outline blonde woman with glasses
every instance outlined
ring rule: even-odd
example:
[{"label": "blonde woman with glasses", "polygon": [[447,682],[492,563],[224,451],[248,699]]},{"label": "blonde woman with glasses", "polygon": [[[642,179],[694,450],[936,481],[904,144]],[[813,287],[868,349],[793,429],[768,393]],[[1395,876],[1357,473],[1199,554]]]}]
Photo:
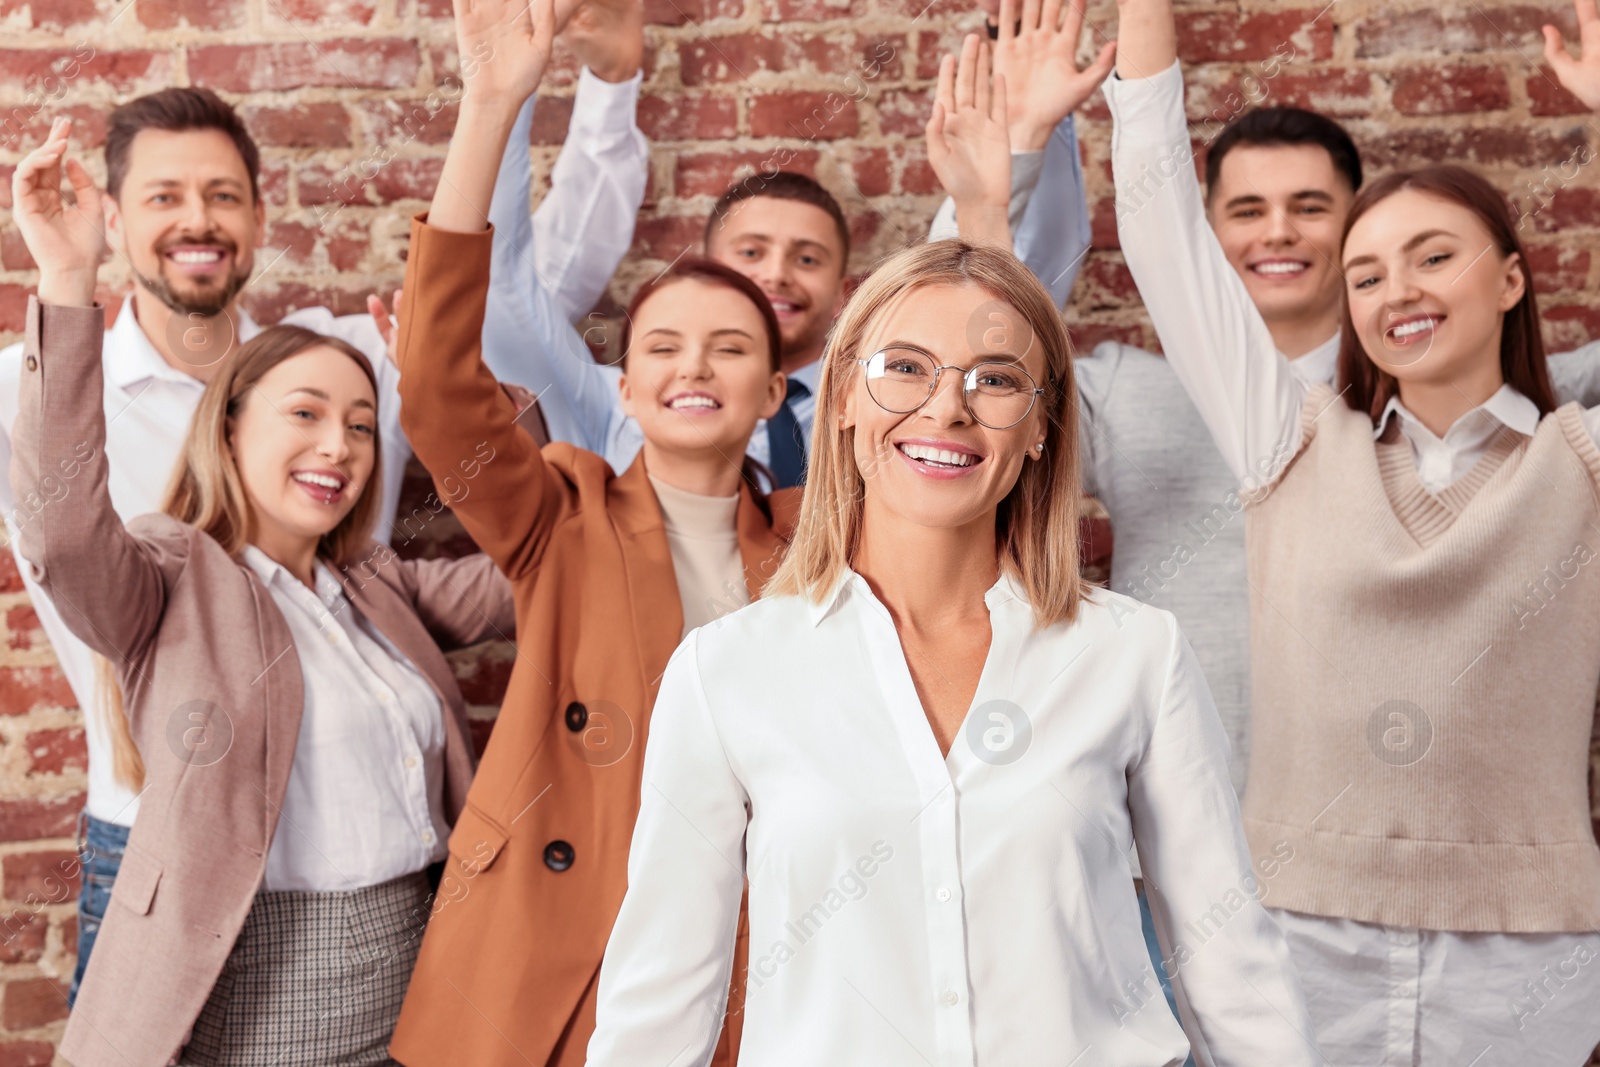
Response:
[{"label": "blonde woman with glasses", "polygon": [[[671,661],[654,710],[625,898],[602,967],[591,1066],[705,1062],[714,1044],[728,991],[742,888],[749,882],[749,960],[741,1065],[796,1063],[1177,1065],[1194,1046],[1201,1063],[1281,1066],[1318,1063],[1283,939],[1256,898],[1269,872],[1252,870],[1227,772],[1226,740],[1195,658],[1170,614],[1082,582],[1075,533],[1079,481],[1070,341],[1046,291],[1012,255],[992,246],[946,241],[905,250],[887,261],[850,300],[824,359],[814,444],[795,541],[760,602],[691,633]],[[1151,972],[1128,860],[1135,847],[1174,951],[1183,1028],[1172,1019]]]}]

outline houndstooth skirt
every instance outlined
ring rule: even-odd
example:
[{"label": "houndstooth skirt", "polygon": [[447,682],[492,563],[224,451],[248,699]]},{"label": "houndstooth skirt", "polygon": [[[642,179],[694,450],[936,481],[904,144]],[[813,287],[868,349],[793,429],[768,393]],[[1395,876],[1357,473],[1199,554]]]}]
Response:
[{"label": "houndstooth skirt", "polygon": [[366,1067],[394,1064],[386,1052],[415,963],[428,914],[430,890],[426,873],[417,873],[350,892],[263,891],[258,894],[211,995],[194,1024],[192,1035],[179,1060],[181,1067]]}]

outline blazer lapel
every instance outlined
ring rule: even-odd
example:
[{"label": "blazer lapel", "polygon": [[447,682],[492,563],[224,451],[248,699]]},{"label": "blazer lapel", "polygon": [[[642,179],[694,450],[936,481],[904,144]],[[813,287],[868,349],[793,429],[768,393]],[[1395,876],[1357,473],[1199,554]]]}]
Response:
[{"label": "blazer lapel", "polygon": [[260,578],[248,564],[238,563],[253,597],[261,635],[264,668],[252,684],[261,687],[266,710],[263,788],[267,790],[264,808],[263,849],[269,848],[276,830],[297,746],[304,705],[304,681],[297,652],[286,621]]},{"label": "blazer lapel", "polygon": [[742,481],[740,502],[737,517],[738,538],[748,591],[752,600],[758,599],[763,587],[782,561],[788,542],[775,531],[775,526],[785,528],[791,523],[775,523],[773,505],[798,501],[798,492],[778,499],[764,497],[747,481]]},{"label": "blazer lapel", "polygon": [[613,518],[624,543],[623,563],[632,609],[638,622],[634,628],[640,659],[646,670],[646,704],[652,707],[662,673],[682,637],[684,621],[681,599],[660,503],[648,479],[642,450],[629,468],[612,482]]}]

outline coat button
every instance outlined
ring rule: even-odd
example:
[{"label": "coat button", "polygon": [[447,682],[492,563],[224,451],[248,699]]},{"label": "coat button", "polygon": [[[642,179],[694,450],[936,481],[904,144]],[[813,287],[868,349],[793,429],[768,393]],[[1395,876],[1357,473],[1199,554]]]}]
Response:
[{"label": "coat button", "polygon": [[565,714],[565,720],[567,728],[574,733],[582,731],[587,723],[588,713],[584,703],[574,701],[567,706]]},{"label": "coat button", "polygon": [[26,366],[29,371],[33,371],[37,369],[38,362],[35,355],[29,354],[26,358]]},{"label": "coat button", "polygon": [[558,872],[564,871],[571,867],[575,858],[575,851],[571,844],[563,840],[556,840],[551,842],[545,847],[543,855],[545,864],[552,870]]}]

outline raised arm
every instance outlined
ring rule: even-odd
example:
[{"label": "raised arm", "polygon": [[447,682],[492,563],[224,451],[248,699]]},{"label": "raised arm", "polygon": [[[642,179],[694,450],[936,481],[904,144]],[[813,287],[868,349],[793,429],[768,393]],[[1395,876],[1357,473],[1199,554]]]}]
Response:
[{"label": "raised arm", "polygon": [[[496,638],[509,640],[515,637],[515,611],[513,593],[509,582],[486,553],[475,553],[458,559],[440,559],[396,561],[403,569],[403,578],[419,617],[441,648],[448,651]],[[460,483],[468,486],[467,493],[471,492],[469,480]]]},{"label": "raised arm", "polygon": [[1292,449],[1298,438],[1303,387],[1294,378],[1245,287],[1216,240],[1205,211],[1183,107],[1183,83],[1175,52],[1175,33],[1170,0],[1119,0],[1120,21],[1116,77],[1106,82],[1105,95],[1114,119],[1112,159],[1119,236],[1125,259],[1160,338],[1165,355],[1210,430],[1229,468],[1243,482],[1260,476],[1261,464]]},{"label": "raised arm", "polygon": [[696,634],[689,637],[669,662],[653,712],[643,768],[641,801],[628,860],[628,889],[610,936],[600,973],[595,1032],[588,1046],[588,1067],[627,1067],[670,1060],[682,1064],[707,1064],[717,1043],[727,1002],[744,879],[747,797],[730,765],[700,684]]},{"label": "raised arm", "polygon": [[[109,492],[101,356],[104,334],[104,310],[95,304],[96,273],[104,245],[101,194],[80,161],[66,156],[71,120],[56,119],[45,144],[25,157],[13,174],[13,217],[39,269],[39,293],[28,301],[17,417],[13,430],[10,478],[19,507],[11,518],[20,553],[68,627],[92,648],[118,664],[136,653],[157,631],[165,603],[165,583],[156,549],[129,534],[114,509]],[[72,184],[72,200],[62,195],[64,179]]]},{"label": "raised arm", "polygon": [[[1172,979],[1183,1024],[1200,1063],[1224,1067],[1310,1067],[1324,1063],[1313,1045],[1311,1026],[1282,931],[1258,901],[1261,890],[1245,841],[1236,798],[1228,774],[1228,743],[1200,667],[1174,620],[1167,618],[1170,635],[1167,672],[1158,713],[1146,750],[1128,777],[1129,803],[1140,863],[1165,958],[1177,965]],[[1218,925],[1216,917],[1219,905],[1230,916]]]},{"label": "raised arm", "polygon": [[1011,185],[1011,158],[1006,120],[1007,98],[1004,78],[991,75],[991,47],[972,33],[963,42],[960,58],[947,55],[942,60],[934,105],[925,128],[929,163],[955,203],[960,236],[965,240],[1012,247],[1008,215]]},{"label": "raised arm", "polygon": [[516,424],[517,409],[482,359],[482,330],[494,233],[486,224],[494,177],[493,161],[500,158],[520,106],[535,91],[549,53],[553,23],[552,0],[539,0],[531,7],[523,0],[456,0],[457,36],[462,55],[486,56],[467,81],[456,128],[428,217],[413,222],[396,357],[400,370],[401,419],[413,451],[433,475],[441,496],[448,495],[447,481],[470,463],[475,471],[472,493],[453,502],[453,509],[475,541],[513,581],[539,563],[550,531],[572,504],[567,484],[550,470],[528,433]]}]

